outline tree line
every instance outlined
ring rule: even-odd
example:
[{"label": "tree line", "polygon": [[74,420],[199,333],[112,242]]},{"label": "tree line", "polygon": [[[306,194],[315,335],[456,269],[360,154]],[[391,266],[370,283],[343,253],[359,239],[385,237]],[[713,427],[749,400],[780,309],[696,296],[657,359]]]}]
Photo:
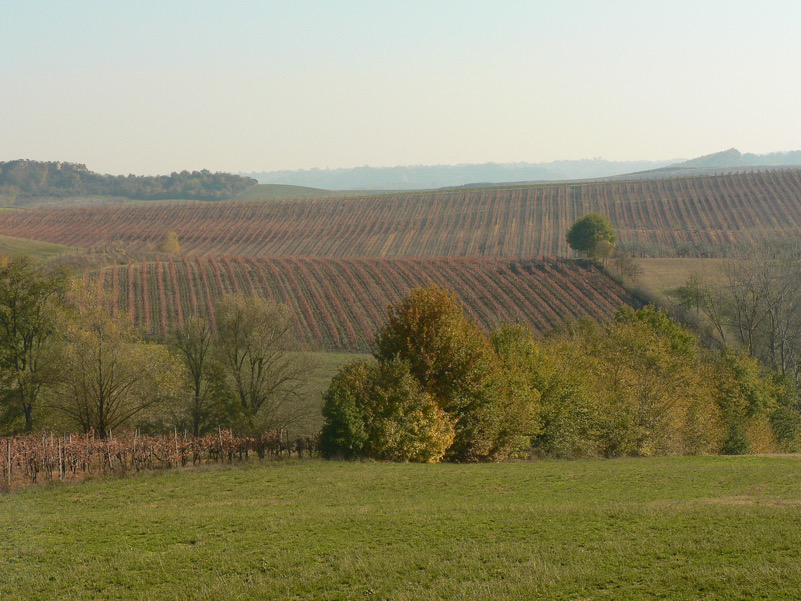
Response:
[{"label": "tree line", "polygon": [[241,192],[257,184],[255,179],[227,173],[203,171],[187,171],[157,176],[116,176],[100,174],[88,170],[85,165],[65,162],[44,162],[25,160],[16,160],[7,162],[0,162],[0,194],[7,202],[39,197],[111,196],[145,200],[182,199],[207,200],[220,200],[232,198]]},{"label": "tree line", "polygon": [[603,324],[588,320],[567,323],[541,338],[525,325],[506,326],[486,336],[465,315],[455,297],[446,290],[434,287],[414,290],[408,298],[390,309],[386,323],[376,336],[372,359],[346,365],[334,378],[324,398],[321,450],[329,457],[368,458],[402,461],[487,461],[518,457],[602,457],[795,451],[801,446],[801,418],[792,387],[776,372],[767,371],[753,358],[727,346],[715,351],[702,345],[699,337],[650,304],[642,309],[621,308],[610,322]]},{"label": "tree line", "polygon": [[215,309],[216,329],[200,317],[191,317],[161,341],[145,340],[125,315],[113,316],[108,310],[101,287],[79,280],[69,280],[65,271],[48,268],[27,258],[0,258],[0,431],[8,434],[48,427],[66,431],[92,432],[102,438],[112,432],[135,427],[149,434],[177,429],[197,436],[221,427],[233,429],[237,434],[255,434],[288,426],[305,417],[298,399],[313,370],[313,362],[293,338],[294,322],[287,308],[259,297],[234,294],[223,297]]},{"label": "tree line", "polygon": [[686,309],[689,317],[695,317],[701,329],[712,344],[721,347],[736,346],[777,374],[796,391],[796,405],[801,410],[801,312],[801,246],[796,241],[784,240],[771,241],[765,240],[756,245],[736,248],[725,264],[721,281],[714,282],[698,273],[692,274],[683,285],[674,292],[678,304]]},{"label": "tree line", "polygon": [[[572,321],[541,336],[524,325],[509,325],[486,335],[466,314],[452,292],[437,287],[417,288],[390,308],[372,343],[373,358],[346,365],[336,374],[324,396],[320,449],[327,457],[366,458],[400,461],[490,461],[516,457],[634,456],[791,451],[801,449],[801,408],[798,402],[797,322],[790,318],[799,301],[790,284],[801,279],[777,277],[786,261],[784,253],[736,272],[737,281],[754,279],[788,284],[769,295],[761,289],[726,290],[726,304],[704,288],[692,310],[719,316],[720,343],[713,345],[654,306],[620,308],[610,322]],[[218,302],[213,323],[192,315],[160,341],[144,340],[125,314],[111,315],[99,288],[24,258],[1,258],[0,265],[0,427],[5,434],[46,427],[106,435],[135,428],[145,434],[180,430],[198,436],[230,427],[234,435],[257,436],[303,420],[302,388],[314,364],[293,339],[294,317],[287,308],[256,296],[227,295]],[[727,343],[733,334],[743,341],[738,351]]]}]

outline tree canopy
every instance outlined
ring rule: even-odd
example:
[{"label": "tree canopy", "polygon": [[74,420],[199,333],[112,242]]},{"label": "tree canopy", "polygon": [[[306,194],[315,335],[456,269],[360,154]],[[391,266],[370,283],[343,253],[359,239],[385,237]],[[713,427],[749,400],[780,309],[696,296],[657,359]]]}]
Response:
[{"label": "tree canopy", "polygon": [[[181,395],[186,386],[185,375],[178,360],[171,356],[164,346],[143,341],[125,316],[112,316],[97,300],[103,296],[96,286],[87,286],[80,282],[75,282],[70,293],[69,304],[58,312],[57,346],[52,349],[51,364],[55,373],[50,389],[52,406],[85,432],[93,430],[103,438],[111,431],[125,426],[148,410],[160,410]],[[157,422],[160,416],[154,415],[152,419]]]},{"label": "tree canopy", "polygon": [[258,183],[255,179],[227,173],[203,171],[186,171],[158,176],[116,176],[99,174],[88,170],[85,165],[65,162],[45,162],[25,160],[17,160],[0,163],[0,184],[6,196],[17,199],[40,197],[63,197],[92,195],[115,196],[145,200],[175,199],[216,200],[228,199]]},{"label": "tree canopy", "polygon": [[66,273],[62,271],[53,271],[27,257],[10,258],[2,256],[0,260],[0,380],[2,387],[0,394],[0,408],[4,422],[11,422],[20,417],[24,418],[25,430],[29,432],[33,428],[34,411],[48,378],[48,366],[44,356],[54,333],[53,304],[66,292]]},{"label": "tree canopy", "polygon": [[[329,454],[358,455],[420,461],[436,460],[441,456],[454,461],[483,461],[504,458],[527,445],[531,434],[536,431],[533,407],[537,396],[521,394],[519,389],[509,385],[512,381],[486,336],[465,314],[452,292],[433,286],[413,290],[408,297],[389,308],[387,321],[376,336],[373,354],[378,366],[363,365],[352,367],[335,378],[326,396],[324,411],[323,445]],[[388,432],[396,443],[378,452],[374,439],[377,429]],[[374,415],[384,416],[379,422],[370,418]]]},{"label": "tree canopy", "polygon": [[592,213],[579,218],[571,227],[566,234],[566,241],[572,249],[583,253],[592,260],[602,260],[612,254],[618,241],[618,236],[612,225],[606,217],[598,213]]},{"label": "tree canopy", "polygon": [[280,428],[300,419],[302,411],[296,402],[316,367],[311,356],[301,352],[295,336],[295,319],[287,305],[279,304],[259,296],[239,293],[225,296],[215,307],[217,325],[216,354],[231,384],[231,388],[239,401],[246,428],[252,431]]}]

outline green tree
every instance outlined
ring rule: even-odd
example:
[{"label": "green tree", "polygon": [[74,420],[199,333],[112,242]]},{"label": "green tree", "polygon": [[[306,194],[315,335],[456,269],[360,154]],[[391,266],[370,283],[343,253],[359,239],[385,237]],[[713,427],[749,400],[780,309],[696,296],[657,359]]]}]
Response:
[{"label": "green tree", "polygon": [[713,361],[711,376],[714,382],[714,398],[721,410],[725,436],[721,450],[725,454],[742,454],[752,452],[770,452],[776,450],[777,442],[773,432],[771,421],[773,416],[780,407],[780,401],[786,393],[782,386],[764,374],[757,360],[744,353],[738,353],[729,348],[725,348]]},{"label": "green tree", "polygon": [[182,361],[188,373],[191,387],[191,399],[188,410],[190,426],[194,436],[198,436],[207,425],[207,421],[210,414],[209,366],[211,361],[213,333],[209,323],[201,317],[193,316],[182,325],[177,326],[172,331],[169,338],[169,345],[174,354]]},{"label": "green tree", "polygon": [[51,405],[86,432],[92,429],[100,436],[106,436],[110,431],[131,425],[135,418],[150,417],[151,421],[158,421],[151,413],[158,412],[166,414],[166,409],[179,398],[186,386],[185,373],[179,362],[172,357],[164,346],[143,341],[125,316],[113,317],[102,305],[103,292],[99,287],[76,282],[71,290],[69,307],[61,312],[58,319],[58,346],[51,349],[55,373],[50,385]]},{"label": "green tree", "polygon": [[595,322],[576,322],[566,324],[543,341],[537,340],[532,331],[523,326],[504,327],[493,335],[493,342],[505,361],[515,364],[519,373],[525,378],[527,387],[539,393],[537,419],[538,431],[532,439],[532,452],[539,456],[570,458],[602,455],[599,435],[603,421],[603,414],[597,393],[593,386],[593,373],[597,363],[591,356],[586,341],[597,328]]},{"label": "green tree", "polygon": [[407,362],[410,372],[422,387],[455,422],[455,439],[447,454],[448,459],[459,461],[491,460],[507,456],[534,427],[530,418],[518,421],[507,419],[510,415],[532,416],[528,410],[512,411],[515,398],[511,389],[506,386],[500,364],[491,344],[474,322],[468,318],[454,295],[449,291],[434,286],[412,290],[409,296],[389,309],[387,323],[379,330],[374,343],[374,356],[381,363],[397,358]]},{"label": "green tree", "polygon": [[216,352],[231,382],[231,387],[238,398],[249,429],[253,431],[285,427],[306,417],[307,410],[301,403],[304,388],[313,374],[316,365],[310,356],[300,351],[295,335],[295,319],[288,307],[255,295],[231,294],[224,297],[215,307],[217,326]]},{"label": "green tree", "polygon": [[591,213],[579,218],[571,227],[566,234],[566,241],[572,249],[583,253],[592,260],[604,260],[613,253],[618,239],[618,235],[607,218],[598,213]]},{"label": "green tree", "polygon": [[321,436],[321,445],[326,456],[365,457],[394,461],[435,462],[441,459],[454,440],[454,424],[446,413],[439,408],[431,395],[425,392],[409,371],[408,364],[398,358],[383,362],[363,361],[348,365],[335,377],[324,397],[323,415],[326,421]]},{"label": "green tree", "polygon": [[62,271],[51,271],[27,257],[10,258],[0,256],[0,375],[3,384],[2,399],[5,421],[12,421],[23,416],[25,431],[31,431],[34,423],[34,410],[39,401],[42,389],[49,376],[49,366],[46,360],[47,349],[53,339],[54,327],[54,307],[59,304],[66,289],[66,273]]}]

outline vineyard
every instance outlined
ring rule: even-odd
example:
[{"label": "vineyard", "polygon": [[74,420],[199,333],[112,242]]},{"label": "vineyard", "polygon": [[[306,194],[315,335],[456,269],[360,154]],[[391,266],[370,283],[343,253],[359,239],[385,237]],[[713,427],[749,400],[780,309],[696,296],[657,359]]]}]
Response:
[{"label": "vineyard", "polygon": [[385,319],[387,304],[399,301],[414,287],[435,284],[453,290],[476,322],[487,331],[503,323],[527,323],[542,332],[566,320],[587,317],[601,319],[610,317],[620,305],[634,303],[632,296],[596,266],[563,260],[530,261],[488,258],[393,259],[263,258],[235,256],[192,256],[105,268],[86,277],[101,279],[113,314],[125,313],[147,332],[163,335],[174,324],[180,324],[191,315],[202,315],[214,322],[213,307],[223,294],[233,292],[256,293],[289,305],[297,317],[298,337],[315,347],[333,350],[368,349],[374,331]]},{"label": "vineyard", "polygon": [[97,248],[113,244],[160,245],[168,229],[177,231],[183,251],[192,254],[267,256],[370,257],[506,257],[569,256],[563,233],[580,215],[597,211],[607,216],[619,232],[621,243],[638,254],[658,256],[681,254],[719,254],[734,242],[751,242],[762,237],[801,236],[801,169],[787,169],[770,172],[739,173],[726,175],[497,187],[282,201],[201,202],[0,212],[0,234],[72,246]]},{"label": "vineyard", "polygon": [[213,463],[229,463],[247,461],[252,455],[259,458],[310,457],[318,452],[316,438],[309,436],[289,438],[285,431],[268,431],[259,436],[243,437],[233,436],[230,430],[219,429],[214,433],[197,437],[176,432],[170,435],[152,436],[142,435],[138,432],[127,433],[122,436],[96,437],[93,433],[55,436],[51,433],[0,438],[0,490],[28,483],[33,484],[56,480],[79,480],[98,475],[123,475],[127,473]]}]

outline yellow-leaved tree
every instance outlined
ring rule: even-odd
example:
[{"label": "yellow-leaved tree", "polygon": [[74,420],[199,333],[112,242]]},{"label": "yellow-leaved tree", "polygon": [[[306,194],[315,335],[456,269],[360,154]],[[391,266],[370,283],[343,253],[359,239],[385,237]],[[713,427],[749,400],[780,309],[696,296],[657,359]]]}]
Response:
[{"label": "yellow-leaved tree", "polygon": [[181,249],[177,233],[173,230],[171,230],[166,233],[164,241],[162,245],[162,251],[166,253],[173,254],[177,254],[181,252]]},{"label": "yellow-leaved tree", "polygon": [[528,446],[531,435],[537,431],[534,407],[538,398],[535,392],[511,386],[507,371],[487,338],[469,318],[452,292],[433,286],[412,290],[409,296],[389,308],[387,321],[378,333],[373,345],[375,362],[359,363],[347,367],[336,376],[325,396],[322,444],[326,455],[361,456],[413,461],[437,461],[440,457],[454,461],[484,461],[501,459]]}]

